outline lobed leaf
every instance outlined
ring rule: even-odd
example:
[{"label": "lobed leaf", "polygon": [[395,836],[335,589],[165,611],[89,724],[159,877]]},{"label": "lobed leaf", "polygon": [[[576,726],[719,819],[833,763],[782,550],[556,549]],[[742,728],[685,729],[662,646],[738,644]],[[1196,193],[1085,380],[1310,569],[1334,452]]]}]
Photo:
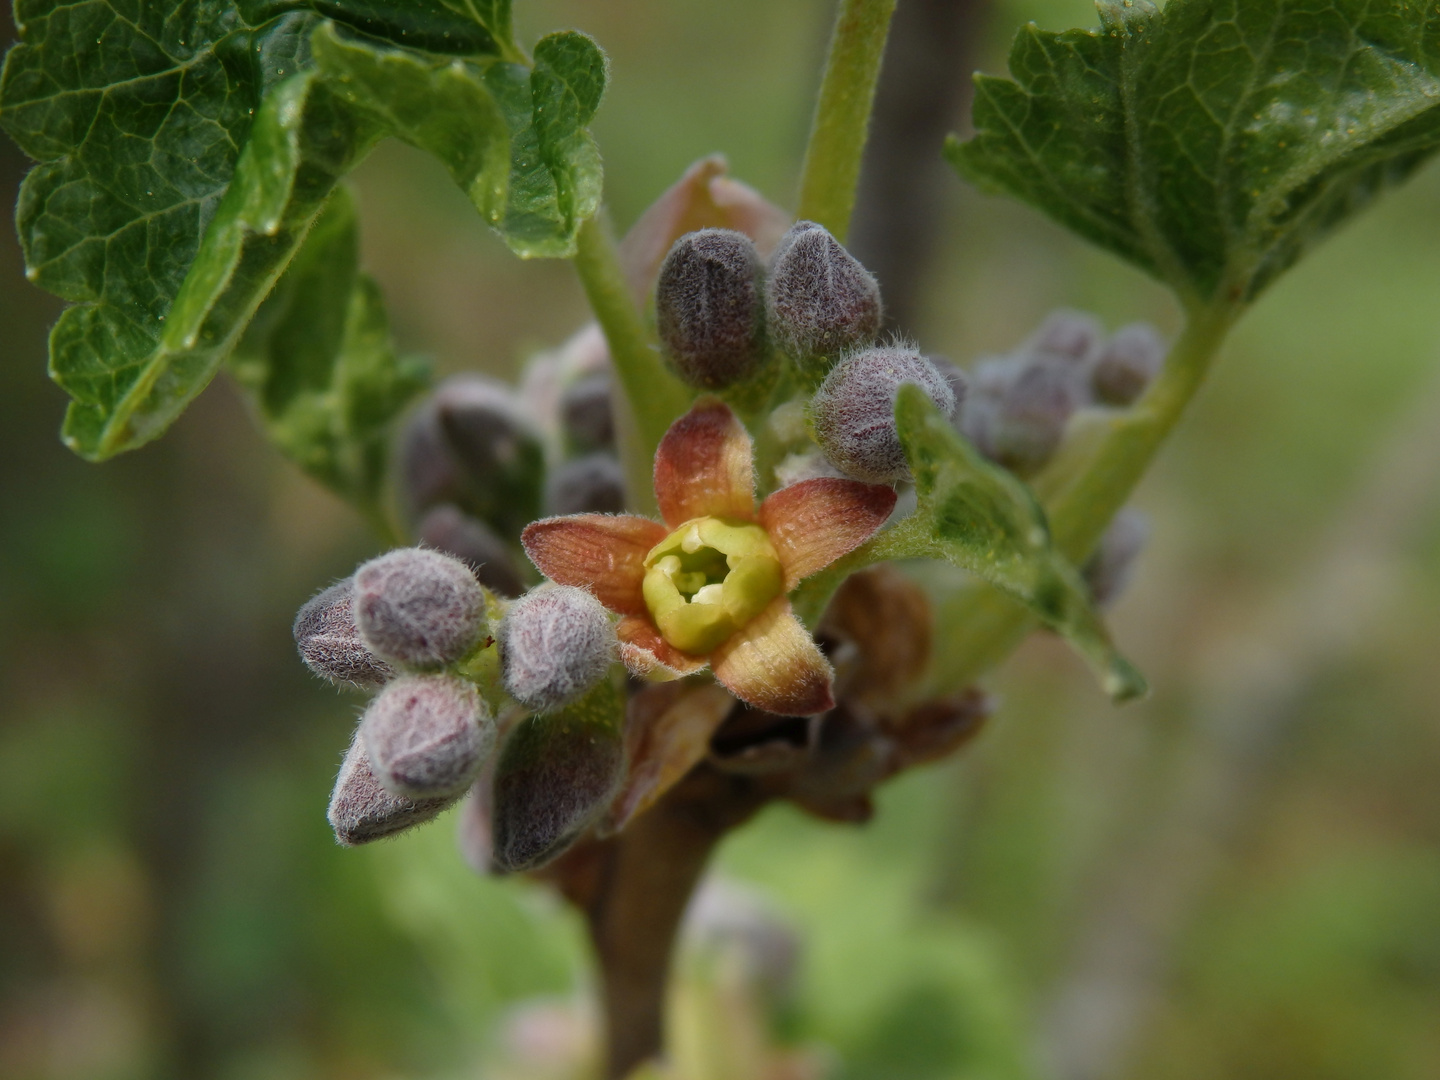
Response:
[{"label": "lobed leaf", "polygon": [[524,255],[571,255],[579,222],[599,204],[600,162],[583,124],[589,121],[604,85],[604,55],[583,35],[553,35],[534,72],[516,63],[508,0],[124,0],[24,0],[16,6],[23,42],[10,51],[0,78],[0,125],[39,163],[23,184],[17,218],[30,279],[72,303],[52,333],[50,374],[73,398],[62,435],[84,457],[100,461],[161,434],[223,364],[259,304],[283,272],[337,181],[385,135],[394,135],[438,156],[485,217]]},{"label": "lobed leaf", "polygon": [[514,63],[491,63],[486,70],[486,83],[509,121],[512,146],[508,203],[500,229],[512,251],[523,257],[568,257],[574,255],[579,225],[598,210],[601,192],[602,169],[598,150],[585,127],[598,107],[608,77],[604,53],[588,36],[572,31],[549,35],[537,43],[533,70]]},{"label": "lobed leaf", "polygon": [[961,174],[984,188],[1014,195],[1171,285],[1188,303],[1231,304],[1249,301],[1333,228],[1428,159],[1440,143],[1440,20],[1433,7],[1400,0],[1171,0],[1162,11],[1144,0],[1099,0],[1100,30],[1050,33],[1029,25],[1017,35],[1010,57],[1011,79],[976,77],[975,136],[964,144],[951,137],[945,154]]},{"label": "lobed leaf", "polygon": [[258,310],[230,362],[237,379],[251,392],[272,442],[304,471],[364,509],[376,508],[385,471],[389,426],[408,402],[428,384],[425,365],[396,359],[377,285],[357,270],[358,240],[354,200],[343,185],[336,190],[278,285]]},{"label": "lobed leaf", "polygon": [[1022,603],[1074,646],[1100,677],[1106,692],[1119,701],[1145,694],[1146,682],[1136,669],[1116,652],[1076,570],[1052,547],[1045,515],[1027,487],[1009,472],[987,461],[955,431],[921,388],[909,383],[901,385],[895,407],[896,422],[920,500],[916,512],[901,528],[906,529],[904,549],[889,554],[941,558],[985,580]]}]

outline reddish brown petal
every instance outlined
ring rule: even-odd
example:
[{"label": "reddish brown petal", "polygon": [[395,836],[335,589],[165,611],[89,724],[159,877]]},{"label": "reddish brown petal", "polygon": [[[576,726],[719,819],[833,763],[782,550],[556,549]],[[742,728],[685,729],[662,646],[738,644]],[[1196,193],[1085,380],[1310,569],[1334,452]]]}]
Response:
[{"label": "reddish brown petal", "polygon": [[627,615],[618,625],[616,631],[620,644],[620,658],[634,675],[673,678],[690,674],[705,667],[707,661],[703,658],[693,657],[676,649],[663,639],[647,615]]},{"label": "reddish brown petal", "polygon": [[832,669],[805,628],[792,613],[788,599],[782,596],[773,601],[762,613],[711,655],[710,661],[716,680],[741,700],[764,710],[782,715],[804,716],[823,712],[835,706],[831,690]]},{"label": "reddish brown petal", "polygon": [[629,772],[620,793],[612,804],[602,831],[615,833],[648,808],[707,754],[711,736],[738,703],[724,688],[708,681],[651,685],[631,697],[626,724],[626,744]]},{"label": "reddish brown petal", "polygon": [[797,483],[772,493],[759,508],[759,521],[769,534],[785,570],[785,590],[792,590],[800,580],[817,572],[866,541],[884,524],[894,507],[897,496],[892,488],[848,479],[823,477]]},{"label": "reddish brown petal", "polygon": [[713,155],[696,162],[640,216],[620,244],[620,260],[633,295],[643,307],[654,288],[659,267],[675,241],[685,233],[711,227],[734,229],[751,236],[763,256],[771,251],[790,225],[790,216],[746,185],[724,175],[728,167],[723,155]]},{"label": "reddish brown petal", "polygon": [[624,515],[586,514],[540,520],[525,527],[521,541],[528,556],[545,576],[560,584],[589,588],[606,607],[624,615],[643,614],[646,610],[640,587],[644,574],[643,559],[668,533],[661,524],[644,518]]},{"label": "reddish brown petal", "polygon": [[713,398],[702,398],[666,432],[657,451],[654,470],[654,487],[662,517],[672,529],[693,518],[709,515],[745,520],[755,519],[752,444],[748,434],[727,405]]}]

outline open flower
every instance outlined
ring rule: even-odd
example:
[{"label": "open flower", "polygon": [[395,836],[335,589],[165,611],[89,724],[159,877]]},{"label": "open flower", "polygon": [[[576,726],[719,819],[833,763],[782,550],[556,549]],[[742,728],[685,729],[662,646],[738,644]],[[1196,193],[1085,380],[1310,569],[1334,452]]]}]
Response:
[{"label": "open flower", "polygon": [[653,483],[664,524],[637,516],[589,514],[539,520],[526,528],[521,541],[534,564],[554,582],[590,588],[606,607],[624,616],[617,629],[623,659],[635,674],[690,674],[709,664],[716,679],[739,699],[764,710],[785,715],[809,715],[833,708],[831,667],[792,610],[787,594],[801,581],[857,547],[881,528],[897,498],[892,488],[839,478],[818,478],[781,488],[756,507],[751,439],[727,406],[714,399],[703,399],[669,428],[657,451]]}]

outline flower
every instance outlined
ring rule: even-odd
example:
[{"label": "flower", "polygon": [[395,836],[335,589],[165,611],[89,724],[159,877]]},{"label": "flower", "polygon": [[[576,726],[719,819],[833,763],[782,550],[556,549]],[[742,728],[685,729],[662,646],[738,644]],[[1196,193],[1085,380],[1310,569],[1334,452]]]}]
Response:
[{"label": "flower", "polygon": [[752,445],[749,436],[726,404],[704,397],[669,429],[656,452],[654,487],[664,524],[632,515],[586,514],[540,520],[526,527],[521,540],[530,559],[552,581],[589,588],[605,606],[623,617],[617,628],[623,660],[635,674],[682,676],[710,666],[717,681],[743,702],[782,715],[810,715],[833,708],[832,668],[792,610],[787,594],[801,581],[862,544],[880,528],[896,504],[893,488],[826,476],[783,487],[755,506]]}]

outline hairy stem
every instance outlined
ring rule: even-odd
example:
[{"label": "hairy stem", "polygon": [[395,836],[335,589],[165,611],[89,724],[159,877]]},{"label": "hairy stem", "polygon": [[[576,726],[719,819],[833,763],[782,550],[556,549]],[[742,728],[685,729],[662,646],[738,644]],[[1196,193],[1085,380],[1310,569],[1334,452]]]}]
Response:
[{"label": "hairy stem", "polygon": [[588,300],[605,335],[615,372],[624,391],[616,419],[620,458],[625,471],[630,505],[643,513],[656,511],[651,473],[654,452],[670,423],[687,409],[690,393],[664,367],[643,319],[632,300],[607,219],[603,211],[581,225],[574,263]]},{"label": "hairy stem", "polygon": [[[1060,553],[1079,565],[1091,552],[1116,512],[1124,505],[1201,384],[1239,310],[1228,308],[1192,310],[1183,333],[1175,342],[1161,374],[1135,406],[1116,419],[1090,447],[1084,461],[1044,498],[1054,542]],[[1034,628],[1035,620],[1023,607],[986,584],[976,582],[951,595],[937,613],[937,623],[950,629],[937,644],[926,691],[940,692],[965,686],[1006,658]]]},{"label": "hairy stem", "polygon": [[822,224],[842,242],[849,228],[874,96],[890,21],[897,0],[842,0],[830,45],[802,171],[798,217]]}]

